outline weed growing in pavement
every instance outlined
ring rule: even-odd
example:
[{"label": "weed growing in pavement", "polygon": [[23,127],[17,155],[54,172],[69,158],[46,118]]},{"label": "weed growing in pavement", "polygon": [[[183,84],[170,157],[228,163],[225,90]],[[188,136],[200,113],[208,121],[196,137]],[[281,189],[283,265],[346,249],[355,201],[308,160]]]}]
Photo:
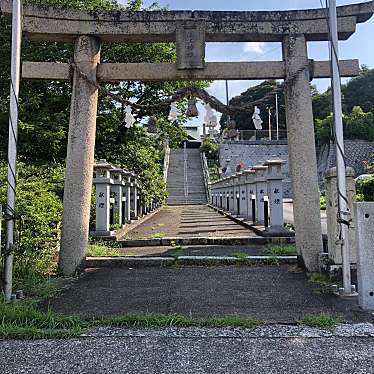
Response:
[{"label": "weed growing in pavement", "polygon": [[104,244],[92,244],[88,246],[87,255],[87,257],[118,257],[125,256],[120,250],[112,247],[109,247]]},{"label": "weed growing in pavement", "polygon": [[316,327],[326,329],[331,329],[337,326],[338,324],[343,322],[341,318],[337,316],[333,316],[325,313],[322,313],[318,314],[311,314],[305,315],[303,319],[299,321],[299,324],[308,326],[312,327]]},{"label": "weed growing in pavement", "polygon": [[338,281],[335,281],[327,275],[320,273],[312,273],[309,279],[309,282],[317,286],[319,286],[313,290],[314,293],[321,294],[331,293],[331,285],[339,283]]},{"label": "weed growing in pavement", "polygon": [[240,259],[247,259],[248,256],[249,255],[243,252],[234,252],[230,255],[233,257]]},{"label": "weed growing in pavement", "polygon": [[172,247],[174,248],[167,253],[167,254],[174,257],[178,257],[183,255],[184,253],[184,248],[181,246],[175,246],[177,247]]},{"label": "weed growing in pavement", "polygon": [[266,254],[275,255],[273,256],[292,255],[297,255],[297,251],[295,246],[293,245],[289,244],[287,245],[269,245],[267,249],[265,250],[266,252]]},{"label": "weed growing in pavement", "polygon": [[253,328],[261,325],[263,322],[253,318],[249,317],[233,315],[234,316],[213,317],[202,319],[196,319],[176,314],[157,314],[153,313],[139,314],[131,314],[114,317],[109,319],[93,320],[84,320],[75,316],[62,316],[51,311],[43,312],[37,309],[35,303],[31,302],[22,302],[14,304],[0,304],[0,313],[1,317],[0,332],[0,338],[5,339],[53,339],[77,337],[89,329],[97,327],[126,327],[149,328],[174,327],[205,327],[209,328],[220,327],[230,327]]}]

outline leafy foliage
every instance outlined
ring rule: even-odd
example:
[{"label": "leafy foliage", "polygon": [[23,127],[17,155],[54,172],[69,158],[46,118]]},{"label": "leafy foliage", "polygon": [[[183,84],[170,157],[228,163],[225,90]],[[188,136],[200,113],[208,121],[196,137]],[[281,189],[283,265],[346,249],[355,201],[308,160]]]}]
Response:
[{"label": "leafy foliage", "polygon": [[[48,274],[54,271],[55,259],[57,252],[60,233],[62,206],[62,195],[64,171],[61,165],[41,166],[30,166],[20,163],[18,167],[17,200],[17,213],[22,218],[18,222],[18,229],[20,236],[15,255],[15,277],[28,277],[30,273],[42,275]],[[5,205],[6,174],[7,170],[5,164],[0,164],[0,204]]]},{"label": "leafy foliage", "polygon": [[[269,80],[271,81],[265,81],[258,85],[251,87],[244,92],[230,100],[229,104],[235,106],[245,106],[252,102],[263,98],[267,94],[271,92],[278,83],[275,81]],[[258,105],[264,122],[263,127],[264,130],[268,129],[268,121],[263,119],[268,117],[268,107],[271,111],[271,122],[275,124],[275,95],[260,105]],[[255,130],[252,120],[252,116],[245,112],[243,112],[230,116],[236,122],[238,130]],[[286,130],[285,104],[283,91],[278,94],[278,105],[280,130]],[[221,128],[225,128],[227,123],[227,116],[223,114],[220,121]]]},{"label": "leafy foliage", "polygon": [[200,146],[201,151],[205,153],[207,158],[216,160],[218,156],[219,146],[218,144],[213,142],[209,137],[206,137],[202,143],[201,148]]},{"label": "leafy foliage", "polygon": [[373,177],[364,179],[361,180],[356,183],[356,186],[358,194],[362,195],[363,202],[364,201],[374,201],[374,175]]},{"label": "leafy foliage", "polygon": [[[354,107],[350,114],[343,115],[343,119],[344,133],[346,139],[361,139],[370,141],[374,141],[374,113],[372,112],[365,113],[360,107]],[[320,144],[328,143],[332,137],[331,132],[332,127],[333,129],[333,115],[329,114],[327,117],[321,120],[319,119],[316,120],[316,137]]]}]

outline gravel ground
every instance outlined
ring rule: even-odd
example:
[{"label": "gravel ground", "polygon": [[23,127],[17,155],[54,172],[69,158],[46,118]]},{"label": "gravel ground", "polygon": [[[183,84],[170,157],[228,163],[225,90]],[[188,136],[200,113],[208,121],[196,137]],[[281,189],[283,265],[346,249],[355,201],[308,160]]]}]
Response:
[{"label": "gravel ground", "polygon": [[330,374],[367,374],[374,373],[374,338],[358,336],[342,337],[343,336],[310,337],[292,332],[290,337],[275,336],[274,331],[254,337],[252,332],[230,333],[214,329],[209,332],[199,331],[181,334],[170,329],[146,332],[129,331],[123,336],[100,336],[66,340],[18,341],[0,341],[0,370],[2,374],[36,373],[41,374],[92,373],[155,373],[160,374],[181,373],[186,374],[207,373],[238,374],[245,373],[264,374],[283,374],[287,373]]}]

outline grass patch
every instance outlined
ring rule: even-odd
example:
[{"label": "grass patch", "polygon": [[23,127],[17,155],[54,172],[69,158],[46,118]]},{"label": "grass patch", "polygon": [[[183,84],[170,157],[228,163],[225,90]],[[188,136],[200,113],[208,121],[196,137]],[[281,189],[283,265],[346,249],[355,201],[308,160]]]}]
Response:
[{"label": "grass patch", "polygon": [[239,259],[247,259],[248,255],[248,254],[241,252],[235,252],[231,254],[231,256],[236,258]]},{"label": "grass patch", "polygon": [[146,238],[155,239],[161,239],[165,237],[167,235],[163,232],[159,232],[151,234],[150,233],[149,237]]},{"label": "grass patch", "polygon": [[25,339],[58,338],[62,338],[78,336],[90,325],[86,322],[77,317],[71,316],[64,316],[58,315],[50,311],[46,312],[42,312],[35,307],[35,302],[28,301],[12,304],[0,303],[0,338]]},{"label": "grass patch", "polygon": [[328,276],[324,274],[320,273],[314,273],[309,277],[309,282],[317,286],[313,291],[314,293],[321,294],[331,293],[331,286],[332,284],[336,284],[338,282],[335,282]]},{"label": "grass patch", "polygon": [[120,249],[104,245],[105,244],[90,244],[88,247],[87,253],[87,257],[120,257],[125,255],[120,251]]},{"label": "grass patch", "polygon": [[173,257],[178,257],[184,255],[184,248],[181,246],[177,246],[172,249],[173,250],[168,251],[168,253],[167,254]]},{"label": "grass patch", "polygon": [[25,295],[29,298],[43,299],[50,298],[55,296],[67,285],[72,282],[73,278],[44,277],[29,273],[24,278],[20,279],[14,278],[14,290],[23,290]]},{"label": "grass patch", "polygon": [[340,317],[334,316],[325,313],[315,314],[317,315],[310,314],[306,315],[300,322],[299,320],[299,324],[308,326],[312,327],[316,327],[326,329],[330,329],[335,328],[338,324],[342,322],[342,320]]},{"label": "grass patch", "polygon": [[310,276],[309,281],[311,283],[323,286],[329,286],[334,283],[333,282],[330,277],[324,274],[320,273],[314,273]]},{"label": "grass patch", "polygon": [[115,327],[159,328],[166,327],[205,327],[209,328],[220,327],[230,327],[253,328],[261,325],[264,323],[251,317],[237,316],[238,315],[219,317],[213,317],[205,319],[196,319],[177,314],[157,314],[153,313],[143,314],[131,314],[115,317],[110,319],[94,320],[84,320],[78,317],[72,316],[65,316],[59,315],[51,311],[45,312],[39,311],[33,302],[22,302],[15,304],[0,304],[0,339],[55,339],[77,337],[91,328],[108,326]]},{"label": "grass patch", "polygon": [[297,251],[295,246],[293,245],[287,244],[289,245],[271,245],[266,249],[266,253],[274,256],[291,255],[297,255]]},{"label": "grass patch", "polygon": [[220,317],[212,317],[205,319],[195,319],[177,314],[167,314],[169,315],[161,314],[152,313],[148,314],[132,314],[113,318],[109,320],[97,321],[102,325],[106,326],[123,327],[159,328],[162,327],[207,327],[211,328],[222,327],[230,327],[253,328],[262,325],[264,322],[248,317],[236,316],[236,315]]}]

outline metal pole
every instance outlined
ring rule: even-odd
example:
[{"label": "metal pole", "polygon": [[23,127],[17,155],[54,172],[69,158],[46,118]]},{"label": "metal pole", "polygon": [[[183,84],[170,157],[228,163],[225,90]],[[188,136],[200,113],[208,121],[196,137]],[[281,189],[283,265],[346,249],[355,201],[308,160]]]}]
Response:
[{"label": "metal pole", "polygon": [[269,130],[269,140],[272,140],[271,122],[271,111],[269,106],[268,108],[268,114]]},{"label": "metal pole", "polygon": [[[229,95],[228,80],[225,81],[226,89],[226,104],[228,107],[229,103]],[[227,116],[227,124],[229,123],[231,118],[229,113]]]},{"label": "metal pole", "polygon": [[[350,213],[347,203],[346,180],[346,173],[344,155],[344,144],[343,129],[342,114],[341,91],[341,85],[338,61],[339,57],[338,44],[337,19],[336,6],[336,0],[329,0],[329,13],[330,35],[331,73],[332,71],[331,83],[333,90],[334,122],[337,159],[337,173],[338,195],[338,208],[340,218],[349,222]],[[341,233],[340,242],[342,254],[343,285],[344,289],[344,294],[352,294],[351,280],[350,259],[348,233],[348,227],[345,223],[340,223],[340,229]]]},{"label": "metal pole", "polygon": [[18,104],[20,77],[21,41],[21,0],[13,0],[12,19],[12,39],[11,62],[11,76],[10,99],[10,112],[9,129],[8,152],[8,170],[7,205],[6,210],[8,215],[14,218],[7,221],[7,238],[6,245],[7,255],[5,260],[4,289],[6,301],[10,301],[12,292],[13,258],[14,234],[15,224],[14,217],[16,197],[15,189],[16,187],[16,177],[17,142],[18,124]]},{"label": "metal pole", "polygon": [[279,115],[278,100],[278,96],[276,92],[275,96],[276,110],[276,128],[277,140],[279,140]]}]

